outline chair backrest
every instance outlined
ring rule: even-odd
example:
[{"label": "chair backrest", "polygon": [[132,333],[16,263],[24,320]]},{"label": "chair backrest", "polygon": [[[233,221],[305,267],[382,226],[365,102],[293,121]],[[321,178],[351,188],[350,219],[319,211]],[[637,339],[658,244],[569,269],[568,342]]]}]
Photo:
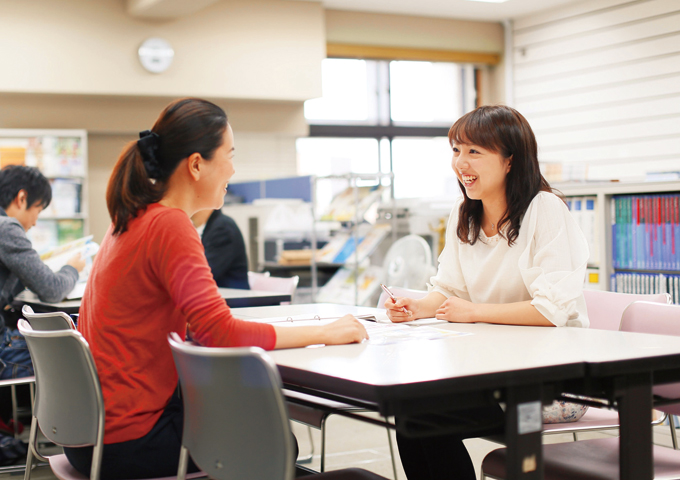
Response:
[{"label": "chair backrest", "polygon": [[[680,306],[641,301],[637,301],[629,305],[624,311],[621,323],[621,331],[667,335],[680,336]],[[680,383],[654,386],[653,393],[666,399],[676,399],[680,402]],[[675,415],[680,415],[680,404],[655,407],[659,410]]]},{"label": "chair backrest", "polygon": [[38,313],[34,313],[31,307],[25,304],[22,308],[22,314],[31,326],[32,329],[38,331],[45,331],[71,329],[75,330],[76,328],[72,318],[67,314],[63,312]]},{"label": "chair backrest", "polygon": [[[410,298],[417,299],[425,297],[428,293],[427,291],[410,289],[405,288],[401,287],[388,287],[395,297],[405,297]],[[387,293],[381,290],[381,294],[378,301],[377,308],[384,309],[384,305],[388,298],[389,297]]]},{"label": "chair backrest", "polygon": [[184,406],[184,425],[182,442],[199,468],[212,478],[219,480],[236,478],[244,480],[288,480],[294,477],[294,450],[287,411],[281,388],[282,384],[277,368],[268,355],[260,348],[210,348],[186,344],[175,334],[170,334],[169,341],[179,376]]},{"label": "chair backrest", "polygon": [[256,272],[248,271],[248,279],[249,285],[252,290],[252,285],[256,282],[257,282],[260,277],[268,277],[270,276],[270,272],[266,271],[267,272]]},{"label": "chair backrest", "polygon": [[101,389],[94,361],[87,343],[80,333],[72,329],[45,331],[34,330],[27,321],[20,319],[18,323],[19,331],[24,335],[33,363],[36,379],[36,398],[34,408],[34,414],[43,433],[50,441],[59,445],[74,447],[96,445],[101,445],[104,432],[104,407]]},{"label": "chair backrest", "polygon": [[[299,280],[299,276],[287,277],[273,277],[268,274],[252,272],[248,272],[249,285],[251,290],[258,290],[282,293],[291,295],[291,303],[292,303]],[[282,302],[283,305],[288,302]]]},{"label": "chair backrest", "polygon": [[622,315],[627,306],[636,301],[645,301],[666,304],[670,303],[670,297],[667,293],[657,294],[626,294],[613,292],[585,289],[584,295],[590,322],[590,328],[609,330],[619,330]]}]

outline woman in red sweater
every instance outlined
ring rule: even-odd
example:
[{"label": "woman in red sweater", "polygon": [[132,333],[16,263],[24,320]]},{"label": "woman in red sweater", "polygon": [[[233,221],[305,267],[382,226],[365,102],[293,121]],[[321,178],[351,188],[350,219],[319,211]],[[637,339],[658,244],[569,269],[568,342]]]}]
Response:
[{"label": "woman in red sweater", "polygon": [[[205,100],[188,98],[173,102],[163,111],[151,130],[140,133],[140,139],[127,145],[115,166],[107,188],[107,205],[112,221],[94,263],[82,302],[78,328],[89,343],[96,364],[103,393],[106,412],[102,478],[145,478],[176,475],[182,432],[182,404],[175,394],[178,378],[167,339],[171,331],[183,336],[189,331],[193,339],[206,346],[259,346],[266,349],[300,347],[312,344],[341,344],[359,342],[368,337],[364,327],[350,315],[326,326],[286,328],[235,319],[219,294],[200,240],[189,217],[200,210],[221,208],[227,185],[233,174],[234,143],[232,130],[223,109]],[[89,474],[92,447],[64,449],[69,461],[83,474]]]}]

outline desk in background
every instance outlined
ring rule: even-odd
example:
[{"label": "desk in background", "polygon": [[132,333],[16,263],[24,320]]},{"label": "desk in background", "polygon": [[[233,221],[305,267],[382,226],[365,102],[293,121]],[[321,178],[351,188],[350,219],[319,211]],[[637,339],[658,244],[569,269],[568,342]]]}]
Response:
[{"label": "desk in background", "polygon": [[[220,294],[231,308],[248,307],[267,306],[278,305],[282,302],[291,302],[291,295],[278,292],[274,292],[255,290],[246,290],[226,288],[218,288]],[[77,314],[80,307],[81,300],[67,300],[55,303],[41,302],[33,292],[26,290],[15,298],[13,303],[20,308],[25,304],[29,305],[37,312],[43,312],[62,311],[69,314]]]},{"label": "desk in background", "polygon": [[[652,480],[651,384],[680,380],[680,337],[673,337],[587,329],[508,326],[481,324],[448,324],[435,327],[470,333],[474,335],[382,345],[361,344],[314,348],[279,350],[270,353],[279,368],[286,388],[379,411],[384,416],[398,415],[402,418],[415,420],[424,414],[440,414],[442,420],[453,410],[502,401],[506,403],[506,428],[505,441],[508,448],[508,479],[542,479],[542,456],[540,403],[547,403],[563,392],[588,395],[608,400],[618,406],[621,428],[621,480]],[[234,309],[233,314],[240,318],[251,319],[309,314],[325,317],[376,312],[375,309],[324,304]],[[402,433],[409,435],[418,433],[416,428],[403,427]]]}]

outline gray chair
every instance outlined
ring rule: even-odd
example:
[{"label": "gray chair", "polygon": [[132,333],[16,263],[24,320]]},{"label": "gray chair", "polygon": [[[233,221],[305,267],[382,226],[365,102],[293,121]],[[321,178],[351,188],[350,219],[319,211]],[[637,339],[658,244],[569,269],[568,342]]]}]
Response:
[{"label": "gray chair", "polygon": [[45,331],[71,329],[75,330],[76,328],[72,318],[67,314],[63,312],[35,313],[29,305],[24,305],[22,308],[22,314],[31,326],[33,330]]},{"label": "gray chair", "polygon": [[[294,478],[294,449],[285,400],[281,391],[282,383],[276,366],[267,354],[259,348],[209,348],[186,344],[175,334],[170,334],[169,341],[179,376],[184,404],[184,426],[178,480],[184,480],[189,457],[210,477],[219,480],[237,478],[241,480],[289,480]],[[316,475],[320,479],[385,479],[361,469],[347,469]]]},{"label": "gray chair", "polygon": [[[104,407],[101,389],[94,362],[87,343],[79,332],[72,329],[45,331],[35,331],[27,321],[19,320],[18,328],[25,338],[31,355],[36,373],[36,396],[29,440],[29,447],[26,465],[25,480],[30,478],[34,456],[42,457],[37,454],[36,447],[37,429],[39,428],[48,440],[58,445],[71,447],[94,446],[90,479],[99,480],[104,434]],[[54,473],[59,479],[83,477],[71,467],[64,454],[51,456],[47,458]]]},{"label": "gray chair", "polygon": [[[55,476],[61,480],[83,480],[87,478],[73,468],[64,454],[45,457],[37,453],[36,443],[38,427],[49,441],[61,446],[75,447],[94,446],[90,480],[99,480],[102,457],[105,415],[102,393],[97,372],[88,344],[79,332],[71,328],[59,330],[35,331],[28,322],[22,319],[17,327],[25,337],[33,362],[36,373],[36,395],[30,433],[25,475],[25,480],[29,480],[35,458],[48,462]],[[203,475],[198,473],[190,477],[194,478]]]}]

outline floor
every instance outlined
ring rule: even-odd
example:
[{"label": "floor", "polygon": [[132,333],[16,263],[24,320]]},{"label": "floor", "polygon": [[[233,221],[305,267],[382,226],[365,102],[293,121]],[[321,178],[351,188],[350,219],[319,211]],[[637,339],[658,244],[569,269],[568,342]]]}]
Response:
[{"label": "floor", "polygon": [[[373,425],[335,415],[327,419],[327,448],[326,459],[327,471],[348,467],[360,467],[371,471],[390,479],[394,479],[386,430]],[[485,455],[500,445],[480,439],[471,439],[466,442],[479,476],[479,466]],[[310,441],[307,427],[294,423],[292,429],[298,440],[301,457],[310,453]],[[304,465],[318,471],[320,462],[320,432],[312,428],[312,440],[314,444],[314,454],[311,462]],[[654,442],[660,445],[671,446],[669,426],[663,425],[654,429]],[[47,466],[34,469],[31,479],[36,480],[51,480],[55,478]],[[546,437],[545,443],[558,443],[572,440],[572,435],[551,435]],[[405,475],[399,461],[393,432],[391,432],[394,445],[398,480],[406,480]],[[608,433],[579,434],[582,439],[602,437]],[[0,474],[0,478],[19,478],[23,471],[12,474]],[[615,435],[615,431],[607,434]]]}]

